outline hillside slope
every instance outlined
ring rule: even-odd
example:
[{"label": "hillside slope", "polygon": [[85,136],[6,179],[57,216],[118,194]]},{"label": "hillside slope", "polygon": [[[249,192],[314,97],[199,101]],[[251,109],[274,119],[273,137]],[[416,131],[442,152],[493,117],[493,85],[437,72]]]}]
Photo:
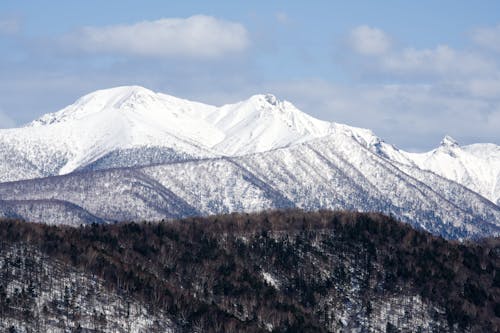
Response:
[{"label": "hillside slope", "polygon": [[[60,327],[54,332],[61,332],[65,322],[77,323],[84,329],[92,328],[92,309],[99,308],[99,300],[92,308],[87,301],[88,276],[99,282],[100,298],[120,296],[115,306],[118,310],[127,300],[145,308],[138,323],[148,324],[148,332],[196,332],[336,332],[340,331],[387,332],[494,332],[500,330],[500,285],[498,277],[500,248],[497,240],[474,244],[449,242],[415,230],[382,215],[334,212],[305,213],[301,211],[238,214],[160,223],[100,225],[78,228],[57,227],[11,221],[0,221],[0,260],[7,264],[0,266],[0,284],[3,288],[0,326],[9,323],[17,328],[28,328],[48,320],[59,311]],[[130,323],[126,314],[119,314],[110,310],[104,320],[95,322],[96,332],[115,332],[116,323]],[[50,283],[44,281],[44,274],[51,274],[53,269],[67,279]],[[48,304],[46,312],[36,312],[48,293],[58,302]],[[79,285],[72,284],[70,276],[81,276]]]},{"label": "hillside slope", "polygon": [[476,144],[465,146],[461,146],[452,138],[447,135],[443,140],[438,148],[426,153],[406,153],[406,156],[416,165],[422,169],[431,171],[448,179],[452,180],[465,186],[487,198],[498,205],[500,205],[500,147],[493,144]]},{"label": "hillside slope", "polygon": [[4,200],[18,200],[17,211],[12,208],[13,215],[5,215],[9,217],[21,217],[29,221],[44,222],[61,221],[60,216],[39,216],[28,209],[21,209],[23,201],[27,206],[33,201],[54,200],[67,202],[77,207],[75,220],[68,216],[66,224],[81,223],[82,209],[92,217],[88,222],[95,222],[94,216],[104,221],[158,220],[169,218],[237,212],[253,212],[267,209],[296,207],[309,210],[328,209],[344,209],[391,214],[397,218],[414,226],[448,238],[486,237],[500,234],[500,208],[484,198],[462,186],[429,172],[423,171],[413,166],[401,165],[397,167],[365,147],[349,135],[338,134],[267,152],[232,158],[220,158],[188,161],[138,168],[115,169],[90,172],[81,172],[63,176],[0,184],[0,197]]}]

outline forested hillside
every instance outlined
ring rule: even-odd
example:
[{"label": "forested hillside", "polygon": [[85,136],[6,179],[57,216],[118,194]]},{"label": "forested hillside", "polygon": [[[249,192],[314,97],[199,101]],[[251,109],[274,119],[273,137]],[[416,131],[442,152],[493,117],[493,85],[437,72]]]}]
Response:
[{"label": "forested hillside", "polygon": [[492,332],[500,330],[500,240],[491,239],[476,243],[451,242],[414,229],[383,215],[325,211],[309,213],[293,210],[245,214],[238,214],[149,223],[123,223],[111,225],[93,225],[77,228],[28,223],[12,220],[0,221],[0,328],[12,332],[42,331],[117,332],[332,332],[359,330],[365,332]]}]

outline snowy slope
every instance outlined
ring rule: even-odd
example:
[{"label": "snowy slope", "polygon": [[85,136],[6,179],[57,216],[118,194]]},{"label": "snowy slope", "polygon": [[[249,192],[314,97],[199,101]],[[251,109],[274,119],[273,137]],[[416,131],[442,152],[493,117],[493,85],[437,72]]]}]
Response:
[{"label": "snowy slope", "polygon": [[0,131],[0,155],[4,162],[0,163],[1,181],[33,178],[61,174],[66,174],[118,152],[125,154],[133,150],[139,157],[144,150],[151,153],[151,147],[169,151],[169,158],[165,159],[165,154],[161,154],[163,158],[160,162],[165,162],[185,159],[212,156],[216,155],[201,144],[202,136],[217,137],[218,132],[211,132],[204,120],[192,115],[194,111],[199,112],[212,107],[201,104],[186,101],[165,95],[157,94],[141,87],[122,87],[96,92],[83,97],[74,104],[56,113],[46,115],[25,127]]},{"label": "snowy slope", "polygon": [[182,162],[132,169],[103,170],[41,179],[0,184],[0,197],[7,200],[37,201],[47,199],[65,201],[78,207],[89,214],[105,221],[126,220],[154,220],[187,216],[225,213],[237,211],[247,212],[273,208],[299,207],[307,210],[326,209],[345,209],[384,212],[416,226],[448,238],[475,237],[500,234],[500,208],[484,198],[460,185],[432,173],[423,171],[413,166],[402,165],[405,171],[389,163],[382,157],[363,146],[352,137],[341,132],[300,144],[267,152],[232,158],[217,158]]},{"label": "snowy slope", "polygon": [[255,95],[242,102],[218,107],[190,101],[159,93],[137,86],[123,86],[94,92],[80,98],[73,104],[55,113],[48,114],[22,128],[0,130],[0,181],[11,181],[65,174],[78,170],[99,170],[120,167],[132,167],[219,156],[238,156],[277,149],[340,133],[350,136],[373,152],[393,163],[417,166],[462,184],[498,204],[500,199],[500,147],[493,144],[479,144],[461,147],[451,138],[445,138],[440,147],[427,153],[418,154],[405,152],[383,141],[369,130],[318,120],[302,112],[289,102],[280,100],[272,95]]},{"label": "snowy slope", "polygon": [[87,211],[76,205],[66,201],[50,199],[44,199],[40,200],[16,200],[0,201],[0,215],[5,218],[23,219],[27,221],[58,225],[65,225],[80,226],[81,224],[102,223],[106,221],[91,214]]},{"label": "snowy slope", "polygon": [[427,153],[417,154],[406,152],[386,143],[369,130],[318,120],[304,113],[286,101],[282,101],[271,95],[255,95],[244,101],[219,107],[188,101],[135,86],[96,91],[81,98],[73,104],[56,113],[48,114],[24,127],[0,131],[0,204],[0,215],[54,223],[74,223],[172,218],[193,215],[292,207],[308,209],[350,209],[366,211],[382,211],[435,233],[451,238],[497,234],[500,222],[500,147],[492,144],[479,144],[461,147],[450,138],[446,138],[439,148]]},{"label": "snowy slope", "polygon": [[[142,87],[132,86],[97,91],[81,98],[73,104],[58,112],[45,115],[27,126],[36,128],[58,124],[62,128],[67,128],[67,132],[74,131],[75,125],[92,127],[99,123],[104,127],[97,128],[95,132],[106,132],[111,140],[127,142],[129,146],[153,145],[168,146],[169,142],[164,142],[157,132],[168,133],[173,137],[182,139],[206,148],[212,148],[220,154],[227,155],[239,155],[270,150],[328,134],[332,124],[314,118],[302,112],[286,101],[281,101],[272,95],[254,95],[244,102],[217,107],[190,101],[151,91]],[[133,134],[128,134],[119,123],[110,122],[111,118],[119,122],[127,122],[135,128]],[[69,134],[62,132],[58,135],[63,138]],[[89,137],[90,141],[96,141]]]},{"label": "snowy slope", "polygon": [[406,155],[415,165],[424,170],[428,170],[461,184],[482,195],[498,205],[500,205],[500,146],[492,144],[477,144],[461,147],[453,138],[446,136],[442,141],[439,147],[431,151],[424,153],[406,153]]},{"label": "snowy slope", "polygon": [[324,136],[331,132],[333,124],[316,119],[300,111],[292,104],[286,101],[280,101],[274,95],[256,95],[245,101],[235,104],[222,106],[207,116],[206,120],[212,124],[223,133],[223,139],[212,147],[222,154],[228,156],[240,155],[266,151]]},{"label": "snowy slope", "polygon": [[299,143],[325,136],[334,132],[347,132],[368,144],[377,144],[379,139],[369,131],[319,120],[302,112],[286,101],[281,101],[272,95],[256,95],[243,102],[217,107],[185,100],[151,91],[142,87],[132,86],[97,91],[81,98],[71,105],[58,112],[45,115],[24,127],[0,131],[0,181],[9,181],[65,174],[78,170],[94,170],[118,167],[125,167],[165,163],[196,158],[223,156],[236,156],[266,151]]}]

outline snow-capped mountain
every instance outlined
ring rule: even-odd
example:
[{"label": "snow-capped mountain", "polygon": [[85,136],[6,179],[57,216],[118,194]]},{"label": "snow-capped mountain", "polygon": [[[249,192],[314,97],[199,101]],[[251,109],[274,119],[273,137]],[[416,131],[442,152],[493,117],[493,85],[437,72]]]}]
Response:
[{"label": "snow-capped mountain", "polygon": [[448,179],[452,180],[465,186],[487,198],[498,205],[500,205],[500,146],[492,144],[475,144],[461,147],[453,138],[446,136],[442,141],[439,147],[429,152],[423,153],[406,153],[406,156],[416,165],[422,169],[431,171]]},{"label": "snow-capped mountain", "polygon": [[316,119],[300,111],[292,104],[286,101],[280,101],[274,95],[256,95],[243,102],[223,106],[215,110],[205,118],[209,122],[215,126],[222,134],[222,140],[213,146],[221,155],[232,156],[262,152],[306,141],[315,138],[322,137],[332,132],[334,124]]},{"label": "snow-capped mountain", "polygon": [[[98,91],[80,98],[77,102],[54,114],[48,114],[22,128],[4,130],[0,131],[0,150],[4,162],[0,164],[1,180],[5,181],[65,174],[95,163],[106,166],[118,166],[109,161],[110,157],[123,160],[131,156],[130,152],[141,160],[144,154],[159,157],[158,161],[153,158],[153,162],[167,162],[196,157],[215,155],[200,143],[205,136],[216,136],[201,118],[193,116],[194,111],[201,112],[210,107],[202,104],[190,102],[164,95],[157,95],[147,89],[136,87],[121,87],[103,91]],[[132,166],[135,162],[132,157],[129,162]],[[156,148],[156,155],[151,151],[152,147]],[[202,130],[204,136],[199,135]]]},{"label": "snow-capped mountain", "polygon": [[9,181],[65,174],[82,169],[103,169],[111,167],[124,167],[162,163],[198,158],[222,156],[237,156],[267,151],[307,141],[337,132],[348,133],[367,145],[380,145],[380,140],[371,131],[318,120],[300,111],[289,102],[278,100],[274,95],[254,95],[244,102],[217,107],[190,101],[151,91],[142,87],[132,86],[97,91],[81,98],[71,105],[55,113],[47,114],[24,127],[14,129],[0,130],[0,153],[2,157],[0,181]]},{"label": "snow-capped mountain", "polygon": [[499,147],[490,143],[460,147],[448,137],[436,150],[421,154],[408,153],[386,143],[369,130],[318,120],[304,113],[286,101],[281,101],[272,95],[255,95],[242,102],[218,107],[185,100],[134,86],[101,90],[87,95],[59,112],[45,115],[24,127],[0,131],[0,204],[1,215],[20,217],[36,221],[70,223],[123,220],[154,219],[236,211],[253,211],[271,208],[300,207],[306,209],[353,209],[365,211],[382,211],[426,229],[452,238],[496,234],[500,224]]},{"label": "snow-capped mountain", "polygon": [[[311,117],[302,112],[286,101],[279,101],[274,95],[255,95],[242,102],[217,107],[190,101],[151,91],[142,87],[132,86],[97,91],[81,98],[73,104],[58,112],[45,115],[31,123],[27,127],[39,127],[55,125],[72,131],[79,126],[94,127],[97,122],[106,125],[96,130],[122,142],[121,148],[133,146],[168,146],[169,142],[165,142],[159,134],[165,133],[223,155],[240,155],[265,151],[328,134],[331,124]],[[123,122],[132,127],[133,131],[123,131]],[[112,119],[120,123],[108,122]],[[120,130],[121,136],[117,135]]]},{"label": "snow-capped mountain", "polygon": [[[75,173],[69,175],[0,184],[0,196],[6,203],[15,202],[10,209],[14,216],[36,221],[53,220],[64,223],[80,223],[82,216],[92,217],[92,223],[97,218],[103,221],[146,220],[226,213],[236,211],[249,212],[272,208],[341,209],[384,212],[416,226],[449,238],[475,237],[498,234],[500,230],[500,208],[484,198],[460,185],[414,166],[404,165],[402,170],[363,146],[354,137],[344,134],[335,134],[288,147],[239,157],[227,157],[188,161],[138,168],[128,168]],[[43,201],[58,203],[52,210],[57,213],[52,217],[38,215],[40,211],[24,209],[22,203],[29,205]],[[79,208],[75,213],[78,217],[62,220],[58,212],[61,202],[71,203]]]},{"label": "snow-capped mountain", "polygon": [[9,181],[36,178],[69,173],[81,169],[100,169],[164,163],[195,158],[236,155],[266,151],[328,134],[332,124],[311,117],[295,108],[291,103],[279,101],[272,95],[256,95],[244,102],[217,107],[189,101],[151,91],[141,87],[131,86],[97,91],[81,98],[71,105],[58,112],[45,115],[24,127],[14,129],[0,130],[0,181]]}]

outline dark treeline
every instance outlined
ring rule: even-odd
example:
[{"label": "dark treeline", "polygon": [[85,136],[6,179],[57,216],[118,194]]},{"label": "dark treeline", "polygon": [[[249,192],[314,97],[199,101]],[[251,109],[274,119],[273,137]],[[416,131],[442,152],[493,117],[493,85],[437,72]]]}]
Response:
[{"label": "dark treeline", "polygon": [[[404,331],[403,325],[420,325],[411,331],[495,332],[500,330],[500,240],[492,239],[474,243],[451,242],[414,229],[381,214],[321,211],[309,213],[292,210],[247,214],[236,214],[154,223],[124,223],[109,225],[93,225],[77,228],[51,226],[4,219],[0,224],[0,250],[20,244],[28,244],[53,259],[100,278],[110,290],[133,297],[147,305],[151,311],[166,313],[182,330],[210,332],[325,332],[360,327],[366,332],[377,331],[376,327],[383,326],[385,331]],[[378,309],[389,304],[396,317],[398,308],[406,311],[397,324],[388,321]],[[351,311],[349,320],[341,319],[342,308]],[[423,302],[418,306],[411,300],[417,295]]]}]

